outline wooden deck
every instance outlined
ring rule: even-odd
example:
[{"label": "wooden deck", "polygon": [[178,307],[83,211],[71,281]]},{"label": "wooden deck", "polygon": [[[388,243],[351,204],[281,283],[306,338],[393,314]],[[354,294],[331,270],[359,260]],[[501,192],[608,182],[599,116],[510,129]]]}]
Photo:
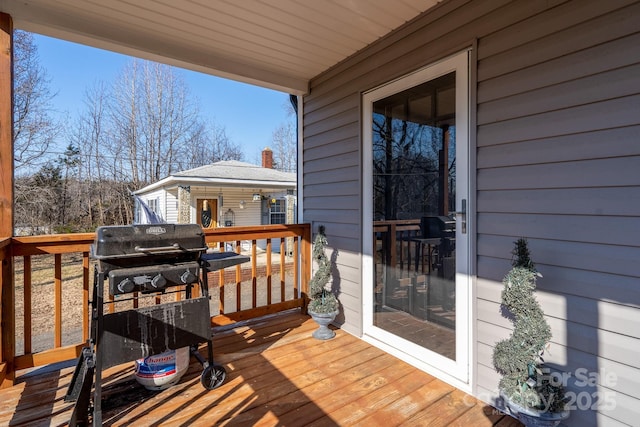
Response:
[{"label": "wooden deck", "polygon": [[[374,426],[521,426],[513,419],[496,413],[491,407],[340,330],[333,340],[321,342],[310,337],[316,326],[310,318],[295,311],[267,317],[214,333],[214,359],[227,368],[227,380],[216,390],[206,390],[199,383],[202,366],[195,361],[177,385],[160,392],[150,392],[139,386],[132,375],[132,363],[104,371],[103,425],[232,426],[344,426],[351,425]],[[17,385],[0,391],[0,426],[67,426],[73,405],[62,401],[75,367],[41,368],[19,377]]]}]

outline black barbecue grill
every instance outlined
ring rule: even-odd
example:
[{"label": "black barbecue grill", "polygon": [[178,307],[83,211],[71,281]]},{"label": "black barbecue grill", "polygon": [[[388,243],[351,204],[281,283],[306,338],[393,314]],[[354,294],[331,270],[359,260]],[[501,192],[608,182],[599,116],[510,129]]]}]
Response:
[{"label": "black barbecue grill", "polygon": [[[91,389],[94,382],[93,414],[92,422],[95,427],[101,425],[101,373],[103,369],[130,361],[188,346],[192,354],[203,366],[201,384],[209,390],[223,384],[226,374],[224,367],[214,364],[212,347],[207,273],[249,261],[249,257],[230,252],[208,253],[202,228],[195,224],[154,224],[150,225],[110,226],[97,228],[95,241],[91,248],[91,255],[95,260],[93,296],[91,301],[91,337],[89,345],[83,349],[64,401],[76,401],[70,426],[87,424],[91,403]],[[145,295],[172,292],[184,292],[185,298],[179,301],[112,313],[104,313],[104,284],[106,280],[110,296],[135,299]],[[204,359],[197,350],[198,344],[207,342],[208,358]],[[200,283],[201,295],[194,298],[193,286]]]},{"label": "black barbecue grill", "polygon": [[97,267],[102,274],[108,275],[109,293],[113,296],[135,292],[150,292],[161,291],[169,287],[189,285],[198,281],[200,255],[207,249],[201,227],[196,224],[161,224],[155,225],[121,226],[101,227],[97,230],[95,243],[92,247],[92,255],[98,262]]}]

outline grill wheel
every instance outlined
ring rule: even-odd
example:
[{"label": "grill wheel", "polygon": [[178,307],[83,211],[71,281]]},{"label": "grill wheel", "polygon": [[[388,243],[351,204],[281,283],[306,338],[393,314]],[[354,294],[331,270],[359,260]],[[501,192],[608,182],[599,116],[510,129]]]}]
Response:
[{"label": "grill wheel", "polygon": [[215,389],[219,386],[225,381],[226,375],[226,369],[220,365],[214,364],[206,367],[203,371],[201,375],[201,383],[206,389],[211,390]]}]

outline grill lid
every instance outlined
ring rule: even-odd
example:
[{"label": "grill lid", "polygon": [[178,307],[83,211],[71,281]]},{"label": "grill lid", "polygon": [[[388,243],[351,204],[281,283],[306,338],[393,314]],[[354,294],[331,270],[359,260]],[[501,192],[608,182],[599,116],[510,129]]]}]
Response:
[{"label": "grill lid", "polygon": [[142,225],[108,226],[99,227],[96,231],[96,239],[92,247],[92,256],[99,260],[156,256],[175,254],[184,254],[193,253],[194,260],[202,251],[206,250],[205,236],[201,227],[197,224],[146,224]]}]

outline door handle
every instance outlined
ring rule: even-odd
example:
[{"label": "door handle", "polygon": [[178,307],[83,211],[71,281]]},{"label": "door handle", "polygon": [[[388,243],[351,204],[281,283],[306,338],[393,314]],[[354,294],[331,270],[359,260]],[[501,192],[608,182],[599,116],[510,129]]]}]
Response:
[{"label": "door handle", "polygon": [[462,199],[461,202],[461,209],[462,210],[453,212],[456,216],[460,215],[461,219],[460,217],[461,222],[460,229],[462,234],[466,234],[467,230],[467,222],[466,218],[467,214],[467,203],[466,199]]}]

